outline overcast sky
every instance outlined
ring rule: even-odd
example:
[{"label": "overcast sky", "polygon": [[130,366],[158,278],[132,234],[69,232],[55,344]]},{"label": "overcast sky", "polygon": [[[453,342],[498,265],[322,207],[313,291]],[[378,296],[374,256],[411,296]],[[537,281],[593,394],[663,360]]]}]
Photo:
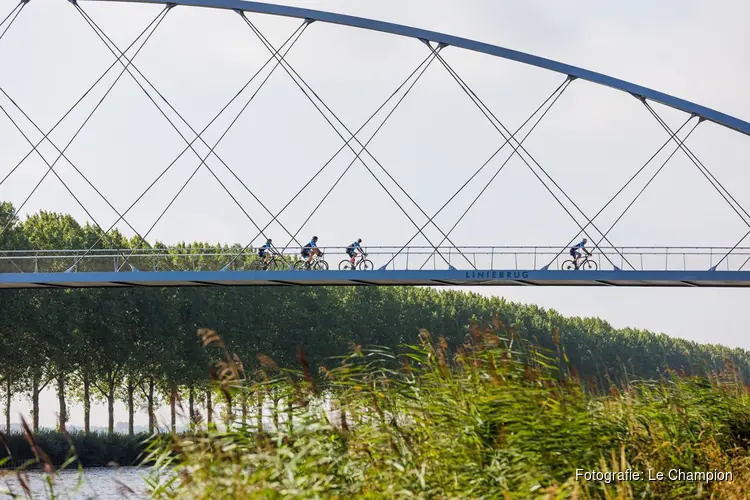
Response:
[{"label": "overcast sky", "polygon": [[[374,18],[452,34],[543,56],[647,86],[750,121],[750,35],[745,24],[750,12],[748,2],[650,1],[572,3],[422,0],[343,1],[325,0],[289,4]],[[573,81],[523,146],[587,215],[593,216],[634,172],[669,138],[641,103],[629,95],[582,81]],[[367,148],[427,213],[433,214],[502,143],[502,138],[438,62],[431,65]],[[271,55],[235,12],[179,7],[171,10],[133,63],[196,130],[201,130]],[[32,0],[0,43],[0,86],[46,133],[115,59],[72,5],[64,0]],[[282,69],[277,69],[215,150],[274,214],[341,146],[343,142]],[[556,309],[567,315],[600,316],[618,327],[633,326],[703,342],[750,348],[746,330],[748,290],[493,288],[482,292]],[[288,61],[351,131],[356,130],[430,53],[420,41],[314,22],[288,54]],[[124,211],[186,145],[128,74],[124,75],[65,154],[118,209]],[[748,229],[681,151],[677,153],[608,237],[617,246],[733,246]],[[577,226],[517,156],[512,158],[450,237],[458,245],[562,246],[577,235]],[[317,233],[323,245],[343,245],[360,236],[367,245],[403,245],[416,229],[361,164],[356,163],[297,237],[302,243]],[[514,130],[565,80],[562,74],[448,47],[441,54],[509,130]],[[246,243],[257,233],[253,225],[203,166],[147,239],[173,243],[184,240]],[[743,206],[750,208],[749,137],[703,122],[686,143]],[[80,5],[121,49],[128,45],[162,9],[158,6],[82,1]],[[125,218],[144,234],[200,161],[189,150]],[[344,150],[280,219],[293,233],[355,156]],[[56,210],[91,220],[51,174],[21,211]],[[55,168],[99,224],[108,227],[118,218],[63,159]],[[446,232],[512,151],[507,147],[435,220]],[[48,167],[33,155],[0,188],[0,198],[20,205]],[[49,137],[62,149],[118,74],[114,69]],[[0,173],[4,176],[30,148],[8,119],[0,113]],[[206,162],[259,226],[271,217],[213,156]],[[607,229],[669,154],[669,148],[595,222]],[[301,21],[248,14],[249,18],[277,48],[299,25]],[[273,65],[268,67],[203,137],[212,146]],[[393,185],[371,159],[364,159],[418,224],[426,220]],[[2,94],[0,103],[35,143],[42,136]],[[654,109],[675,129],[688,116],[655,104]],[[267,232],[279,245],[290,239],[276,223]],[[367,140],[388,111],[388,107],[360,137]],[[48,143],[39,148],[50,163],[58,156]],[[0,14],[3,18],[16,1],[1,0]],[[189,141],[195,136],[169,112]],[[45,411],[42,423],[52,426],[54,415]],[[103,426],[107,415],[99,410],[94,418]],[[134,232],[121,222],[116,226],[128,236]],[[209,148],[196,142],[198,154],[205,155]],[[438,242],[434,227],[426,236]],[[420,236],[412,244],[427,245]],[[72,423],[81,419],[77,407]]]}]

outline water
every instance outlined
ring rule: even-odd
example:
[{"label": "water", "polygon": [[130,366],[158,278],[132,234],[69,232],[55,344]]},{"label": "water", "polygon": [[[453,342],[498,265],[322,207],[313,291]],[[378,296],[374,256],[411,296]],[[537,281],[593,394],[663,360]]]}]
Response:
[{"label": "water", "polygon": [[[80,478],[76,470],[68,470],[60,471],[54,481],[54,491],[58,498],[75,500],[84,499],[146,499],[144,477],[149,474],[149,468],[123,467],[117,468],[96,468],[86,469],[82,484],[76,489]],[[0,500],[13,498],[6,492],[11,491],[20,497],[24,498],[24,493],[17,475],[11,471],[0,471]],[[34,498],[44,499],[49,497],[49,492],[46,481],[46,475],[40,471],[27,471],[28,481]],[[122,485],[126,486],[136,493],[132,493]]]}]

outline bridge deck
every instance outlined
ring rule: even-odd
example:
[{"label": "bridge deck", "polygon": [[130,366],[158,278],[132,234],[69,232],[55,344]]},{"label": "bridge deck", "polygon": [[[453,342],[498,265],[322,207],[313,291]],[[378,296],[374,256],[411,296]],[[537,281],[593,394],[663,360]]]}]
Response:
[{"label": "bridge deck", "polygon": [[393,286],[613,286],[636,287],[750,287],[750,271],[638,271],[606,270],[600,271],[524,270],[446,270],[296,271],[168,271],[146,272],[77,272],[55,273],[0,273],[0,288],[10,289],[29,288],[143,287],[202,286],[311,286],[330,285],[337,286],[360,285]]}]

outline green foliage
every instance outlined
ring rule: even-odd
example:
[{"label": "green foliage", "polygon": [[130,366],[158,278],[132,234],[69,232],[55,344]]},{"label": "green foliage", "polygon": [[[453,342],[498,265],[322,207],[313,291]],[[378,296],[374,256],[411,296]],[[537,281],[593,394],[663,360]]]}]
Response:
[{"label": "green foliage", "polygon": [[[66,466],[100,467],[116,464],[122,466],[131,466],[140,464],[148,435],[142,434],[131,436],[117,434],[72,432],[66,435],[55,431],[43,430],[33,436],[34,441],[47,456],[51,465],[59,467],[66,463],[73,451],[78,460],[68,462]],[[6,446],[0,446],[0,462],[8,458],[7,465],[12,465],[18,467],[26,463],[37,461],[36,455],[26,436],[21,433],[12,433],[3,436]]]},{"label": "green foliage", "polygon": [[[187,390],[203,391],[209,355],[196,343],[194,331],[207,325],[220,332],[230,351],[240,356],[252,370],[257,353],[263,352],[284,368],[295,365],[298,347],[303,349],[314,373],[325,359],[346,354],[350,344],[393,347],[414,341],[421,327],[444,337],[451,349],[461,345],[470,321],[488,324],[495,315],[508,327],[502,334],[532,341],[545,349],[566,354],[572,372],[590,387],[608,388],[611,383],[626,385],[629,379],[658,379],[669,369],[691,377],[732,368],[744,382],[750,381],[750,354],[745,350],[696,343],[633,329],[618,330],[600,319],[565,318],[553,311],[473,294],[424,288],[350,287],[230,287],[214,288],[36,290],[0,291],[0,396],[4,400],[19,390],[38,400],[38,392],[47,386],[64,387],[65,397],[105,400],[112,408],[115,399],[154,406],[159,398],[168,399],[173,387],[184,397]],[[0,237],[0,248],[84,249],[98,241],[97,247],[132,247],[139,241],[113,232],[105,237],[95,228],[77,222],[68,215],[42,211],[20,222],[11,204],[1,203],[0,221],[9,227]],[[141,268],[179,269],[197,264],[190,258],[173,256],[162,262],[139,262]],[[53,265],[63,271],[74,263],[68,257]],[[184,250],[205,248],[207,243],[178,244]],[[224,245],[221,250],[229,256],[241,247]],[[131,393],[124,389],[129,381]],[[157,241],[155,248],[165,247]]]},{"label": "green foliage", "polygon": [[[325,383],[317,383],[303,366],[300,373],[285,371],[275,377],[265,369],[247,378],[227,353],[218,368],[227,376],[216,382],[236,399],[249,392],[253,396],[275,393],[283,395],[282,414],[293,418],[270,427],[253,420],[225,431],[201,431],[152,444],[149,456],[157,462],[150,484],[156,498],[618,498],[692,498],[698,496],[745,498],[750,493],[749,444],[750,401],[745,387],[726,374],[713,380],[671,377],[655,382],[636,382],[607,394],[590,393],[577,379],[562,376],[551,364],[555,356],[529,343],[514,341],[496,331],[474,329],[469,341],[453,354],[442,337],[435,342],[423,331],[421,346],[404,348],[398,356],[388,349],[355,349],[333,369],[324,369]],[[732,471],[733,483],[676,481],[589,482],[575,479],[576,470],[623,471],[630,468],[636,471],[681,469],[687,471]],[[275,364],[266,359],[264,366],[272,370]]]}]

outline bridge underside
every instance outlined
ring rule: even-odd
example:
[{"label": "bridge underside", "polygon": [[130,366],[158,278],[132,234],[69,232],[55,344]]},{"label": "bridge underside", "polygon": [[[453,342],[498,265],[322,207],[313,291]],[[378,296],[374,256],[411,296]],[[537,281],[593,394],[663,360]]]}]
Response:
[{"label": "bridge underside", "polygon": [[369,285],[386,286],[607,286],[642,287],[750,287],[750,271],[566,271],[554,270],[520,271],[407,270],[401,271],[198,271],[136,272],[35,273],[0,274],[0,288],[10,289],[31,288],[147,287],[198,286],[365,286]]}]

